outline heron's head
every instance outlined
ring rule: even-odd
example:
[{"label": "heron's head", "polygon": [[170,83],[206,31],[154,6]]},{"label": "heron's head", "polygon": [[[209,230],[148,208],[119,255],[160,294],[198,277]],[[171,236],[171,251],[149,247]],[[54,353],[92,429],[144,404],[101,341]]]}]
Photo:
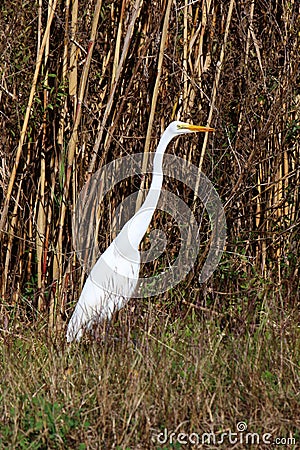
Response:
[{"label": "heron's head", "polygon": [[168,128],[172,134],[177,135],[196,132],[211,132],[215,131],[214,128],[209,127],[205,126],[200,126],[187,123],[179,121],[173,121],[168,127]]}]

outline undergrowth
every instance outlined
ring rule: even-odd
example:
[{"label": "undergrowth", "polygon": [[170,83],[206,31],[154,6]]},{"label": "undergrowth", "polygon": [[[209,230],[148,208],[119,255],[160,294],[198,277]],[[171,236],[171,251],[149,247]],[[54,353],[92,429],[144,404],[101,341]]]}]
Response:
[{"label": "undergrowth", "polygon": [[[268,432],[271,440],[293,438],[288,447],[297,449],[299,444],[299,364],[300,358],[299,323],[299,310],[282,310],[275,294],[270,292],[263,309],[260,300],[248,316],[248,325],[239,327],[239,317],[243,316],[243,311],[233,310],[226,319],[220,314],[199,313],[196,308],[181,304],[182,317],[174,316],[171,311],[163,311],[153,300],[144,305],[140,300],[131,301],[97,337],[86,336],[81,343],[66,345],[63,333],[55,338],[47,335],[42,321],[33,328],[21,328],[12,321],[1,339],[2,378],[1,383],[1,419],[0,432],[1,448],[14,449],[158,449],[209,448],[228,449],[232,444],[221,433],[238,433],[239,441],[233,448],[245,449],[246,432],[257,433],[261,441],[258,448],[271,448],[261,440]],[[242,422],[247,427],[246,431],[238,432]],[[196,441],[202,445],[193,447]]]}]

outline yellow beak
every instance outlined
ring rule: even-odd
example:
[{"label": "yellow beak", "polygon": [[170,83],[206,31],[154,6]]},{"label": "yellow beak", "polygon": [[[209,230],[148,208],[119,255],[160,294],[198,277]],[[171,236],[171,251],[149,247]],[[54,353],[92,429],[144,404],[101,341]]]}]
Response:
[{"label": "yellow beak", "polygon": [[215,130],[214,128],[203,126],[201,126],[185,123],[183,124],[178,125],[178,128],[183,129],[187,129],[194,132],[214,132]]},{"label": "yellow beak", "polygon": [[216,130],[213,128],[204,126],[200,126],[191,124],[186,124],[185,128],[189,129],[190,131],[199,132],[213,132]]}]

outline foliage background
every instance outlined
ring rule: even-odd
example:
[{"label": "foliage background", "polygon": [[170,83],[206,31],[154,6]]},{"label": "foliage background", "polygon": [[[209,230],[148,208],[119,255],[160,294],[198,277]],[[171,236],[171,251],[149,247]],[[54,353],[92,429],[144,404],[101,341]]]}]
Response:
[{"label": "foliage background", "polygon": [[[256,427],[286,435],[299,429],[299,306],[299,8],[297,0],[195,1],[111,1],[69,0],[29,2],[3,0],[0,11],[0,113],[1,121],[0,154],[1,247],[0,252],[1,294],[1,322],[5,387],[2,392],[3,403],[1,436],[14,447],[37,442],[31,448],[61,448],[79,444],[84,448],[126,447],[151,448],[151,433],[168,425],[172,429],[185,422],[189,431],[234,428],[237,420],[246,418]],[[91,346],[84,351],[65,349],[62,343],[66,321],[79,294],[85,276],[72,248],[71,216],[80,190],[91,174],[113,159],[136,152],[154,150],[163,129],[173,118],[215,126],[217,132],[206,141],[203,136],[177,140],[168,150],[200,167],[216,187],[225,207],[228,229],[227,245],[220,266],[205,285],[199,286],[196,275],[202,267],[201,257],[192,272],[177,288],[157,298],[138,303],[133,300],[112,326],[119,343],[107,339],[101,348]],[[105,200],[101,211],[99,243],[102,250],[111,242],[114,211],[121,200],[150,180],[135,178],[123,184]],[[165,188],[178,192],[193,209],[193,195],[185,187],[166,179]],[[29,387],[24,388],[22,370],[36,373]],[[101,379],[104,392],[93,392],[94,379]],[[204,225],[203,254],[209,245],[209,234]],[[145,274],[159,270],[159,262],[143,269]],[[161,226],[164,220],[156,213],[152,226]],[[99,363],[85,373],[93,355]],[[98,8],[99,18],[96,35],[92,35]],[[171,240],[175,253],[180,241]],[[139,342],[137,354],[132,340]],[[84,389],[86,401],[80,401]]]}]

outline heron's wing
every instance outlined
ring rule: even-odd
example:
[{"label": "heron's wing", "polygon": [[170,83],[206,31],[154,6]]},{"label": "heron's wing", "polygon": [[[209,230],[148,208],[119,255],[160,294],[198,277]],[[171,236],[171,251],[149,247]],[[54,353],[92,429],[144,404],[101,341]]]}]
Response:
[{"label": "heron's wing", "polygon": [[126,302],[133,294],[137,284],[139,274],[140,258],[139,252],[132,258],[125,257],[118,252],[113,244],[101,256],[91,271],[86,281],[75,309],[68,326],[67,335],[67,341],[80,340],[84,328],[91,326],[93,322],[99,322],[104,319],[110,319],[113,312],[123,307]]}]

